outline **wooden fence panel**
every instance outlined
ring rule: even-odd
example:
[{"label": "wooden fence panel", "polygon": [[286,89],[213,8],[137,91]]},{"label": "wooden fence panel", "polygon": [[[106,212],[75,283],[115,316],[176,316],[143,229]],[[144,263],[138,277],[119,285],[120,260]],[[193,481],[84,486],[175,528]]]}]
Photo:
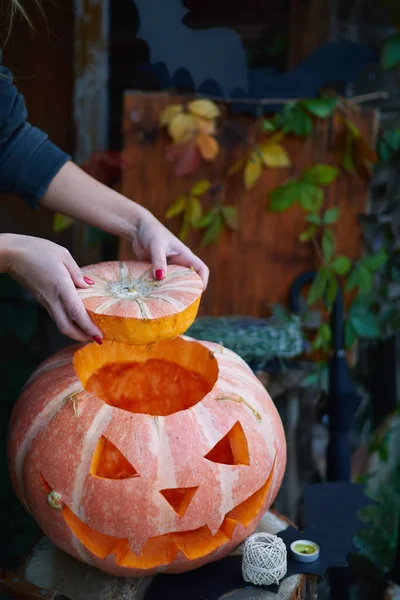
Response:
[{"label": "wooden fence panel", "polygon": [[[239,314],[260,317],[268,316],[272,303],[287,303],[288,290],[295,277],[302,272],[318,264],[312,248],[299,242],[298,237],[305,227],[304,212],[296,206],[281,214],[268,212],[268,192],[317,162],[332,162],[335,127],[333,120],[318,123],[314,136],[304,141],[292,137],[283,142],[293,161],[290,168],[265,170],[260,180],[250,191],[244,192],[241,173],[231,178],[226,191],[226,203],[237,206],[241,227],[237,233],[225,232],[217,242],[203,248],[199,244],[201,238],[198,232],[191,232],[186,242],[209,266],[211,274],[209,287],[202,301],[201,314],[216,316]],[[182,97],[159,93],[128,92],[125,96],[124,137],[124,152],[130,163],[122,182],[122,193],[146,207],[177,234],[181,224],[180,217],[166,223],[165,214],[169,205],[181,194],[187,191],[194,182],[202,178],[219,181],[224,179],[227,168],[246,151],[246,145],[232,149],[222,148],[215,162],[203,166],[191,177],[177,177],[173,165],[165,159],[166,148],[170,141],[167,135],[159,132],[158,123],[160,112],[167,105],[184,101]],[[338,250],[355,259],[362,251],[362,241],[356,215],[366,210],[368,201],[368,185],[355,176],[342,175],[327,191],[326,200],[328,207],[339,206],[342,212],[336,232]],[[377,120],[375,111],[363,108],[357,110],[357,123],[367,140],[374,144]],[[254,143],[255,130],[254,121],[238,116],[233,118],[239,130],[244,127],[247,133],[247,145]],[[120,246],[120,259],[133,259],[129,245],[122,240]]]}]

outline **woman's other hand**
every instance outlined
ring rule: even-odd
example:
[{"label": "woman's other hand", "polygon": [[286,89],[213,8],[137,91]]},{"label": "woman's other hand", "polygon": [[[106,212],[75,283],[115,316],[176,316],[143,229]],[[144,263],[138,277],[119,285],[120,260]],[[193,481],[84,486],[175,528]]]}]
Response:
[{"label": "woman's other hand", "polygon": [[42,304],[56,324],[61,333],[77,341],[86,341],[93,339],[100,344],[102,339],[102,333],[89,317],[77,292],[76,288],[88,288],[94,283],[84,278],[79,267],[66,249],[48,240],[28,236],[12,234],[0,234],[0,272],[6,272],[32,294],[37,301]]},{"label": "woman's other hand", "polygon": [[179,265],[194,269],[200,276],[206,289],[209,277],[209,268],[186,246],[163,225],[149,211],[143,211],[132,234],[131,239],[133,250],[139,260],[151,260],[152,264],[154,277],[159,280],[165,277],[167,270],[167,264]]}]

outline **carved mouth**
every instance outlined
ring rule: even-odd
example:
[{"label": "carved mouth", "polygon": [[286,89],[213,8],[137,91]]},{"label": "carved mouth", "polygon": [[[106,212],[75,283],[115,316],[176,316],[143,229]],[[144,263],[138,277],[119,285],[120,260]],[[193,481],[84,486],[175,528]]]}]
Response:
[{"label": "carved mouth", "polygon": [[[238,524],[247,528],[260,513],[270,491],[274,470],[275,460],[269,476],[262,487],[244,501],[227,513],[219,530],[212,536],[209,527],[203,526],[193,530],[160,535],[148,539],[140,555],[135,554],[130,547],[128,539],[115,537],[94,530],[76,516],[71,509],[61,502],[59,507],[67,525],[76,537],[87,550],[98,558],[103,560],[110,555],[115,555],[115,560],[117,565],[124,568],[146,570],[161,566],[169,565],[174,562],[178,552],[182,552],[187,559],[192,561],[210,554],[230,541]],[[42,483],[47,495],[55,494],[42,476]]]}]

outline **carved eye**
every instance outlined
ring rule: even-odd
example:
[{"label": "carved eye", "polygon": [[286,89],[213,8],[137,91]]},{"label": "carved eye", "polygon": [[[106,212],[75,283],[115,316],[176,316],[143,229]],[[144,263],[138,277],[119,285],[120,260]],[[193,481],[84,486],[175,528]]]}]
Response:
[{"label": "carved eye", "polygon": [[103,436],[99,440],[94,453],[91,466],[91,474],[97,477],[114,480],[129,479],[127,478],[139,477],[138,473],[131,463],[127,460],[116,446]]},{"label": "carved eye", "polygon": [[250,460],[247,440],[240,422],[237,422],[220,441],[209,451],[205,457],[209,461],[220,464],[250,466]]},{"label": "carved eye", "polygon": [[160,490],[160,492],[168,503],[177,514],[181,517],[183,517],[187,510],[198,488],[198,486],[194,487],[182,488],[175,488]]}]

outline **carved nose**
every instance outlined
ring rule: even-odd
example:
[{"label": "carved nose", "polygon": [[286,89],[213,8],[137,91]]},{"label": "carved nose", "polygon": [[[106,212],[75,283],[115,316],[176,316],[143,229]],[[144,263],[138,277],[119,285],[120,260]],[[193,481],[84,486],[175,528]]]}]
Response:
[{"label": "carved nose", "polygon": [[160,492],[164,498],[179,517],[183,517],[187,510],[198,488],[198,486],[194,487],[180,488],[172,488],[168,489],[160,490]]}]

